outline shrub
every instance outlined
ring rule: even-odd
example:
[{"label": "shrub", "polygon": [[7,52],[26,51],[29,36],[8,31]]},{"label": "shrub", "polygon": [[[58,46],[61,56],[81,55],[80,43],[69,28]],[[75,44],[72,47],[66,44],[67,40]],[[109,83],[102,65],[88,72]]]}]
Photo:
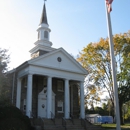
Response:
[{"label": "shrub", "polygon": [[30,121],[28,117],[24,115],[23,114],[19,109],[11,105],[6,105],[4,106],[0,105],[0,130],[29,130],[31,126],[31,125]]},{"label": "shrub", "polygon": [[25,124],[25,122],[18,118],[5,118],[4,120],[0,121],[0,130],[29,130],[28,126]]}]

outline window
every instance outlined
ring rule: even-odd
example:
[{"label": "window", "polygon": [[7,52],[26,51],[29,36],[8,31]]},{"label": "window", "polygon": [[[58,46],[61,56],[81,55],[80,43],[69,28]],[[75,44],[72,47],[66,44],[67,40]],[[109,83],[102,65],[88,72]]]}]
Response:
[{"label": "window", "polygon": [[44,33],[44,38],[48,38],[48,32],[46,30]]},{"label": "window", "polygon": [[63,101],[58,101],[57,106],[57,110],[59,113],[63,113]]},{"label": "window", "polygon": [[40,37],[39,36],[39,31],[38,34],[38,41]]},{"label": "window", "polygon": [[25,77],[24,80],[24,88],[27,88],[27,77]]},{"label": "window", "polygon": [[26,99],[24,99],[23,102],[23,111],[26,111]]},{"label": "window", "polygon": [[63,81],[58,81],[57,84],[57,90],[59,91],[63,91]]}]

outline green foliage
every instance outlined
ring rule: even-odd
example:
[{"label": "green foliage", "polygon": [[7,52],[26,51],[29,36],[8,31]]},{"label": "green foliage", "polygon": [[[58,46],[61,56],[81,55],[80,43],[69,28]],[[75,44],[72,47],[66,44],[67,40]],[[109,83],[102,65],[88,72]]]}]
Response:
[{"label": "green foliage", "polygon": [[86,109],[85,113],[86,111],[86,114],[101,114],[99,115],[104,116],[109,115],[109,111],[107,110],[105,110],[101,107],[94,107],[93,111],[92,109]]},{"label": "green foliage", "polygon": [[8,97],[9,93],[9,88],[8,90],[9,86],[9,82],[8,79],[6,75],[7,69],[8,71],[8,67],[9,59],[8,50],[5,49],[1,49],[0,47],[0,100],[4,98],[6,99]]},{"label": "green foliage", "polygon": [[105,103],[103,103],[102,106],[103,110],[107,110],[108,109],[108,105]]},{"label": "green foliage", "polygon": [[[105,130],[109,129],[107,130],[115,130],[116,128],[116,124],[102,124],[102,126]],[[130,130],[130,122],[129,124],[123,125],[121,125],[121,130]]]},{"label": "green foliage", "polygon": [[0,122],[0,130],[30,130],[28,128],[24,122],[25,121],[20,120],[22,119],[16,118],[7,118],[3,120]]},{"label": "green foliage", "polygon": [[110,99],[107,99],[107,104],[106,102],[107,107],[107,111],[109,111],[109,115],[113,116],[114,118],[114,107]]},{"label": "green foliage", "polygon": [[124,118],[126,120],[130,120],[130,101],[126,102],[125,105],[124,103],[122,108],[123,112]]},{"label": "green foliage", "polygon": [[8,104],[9,105],[1,105],[4,104],[0,102],[0,130],[29,130],[31,126],[29,118],[27,116],[23,115],[21,111],[17,108],[13,106]]},{"label": "green foliage", "polygon": [[[90,43],[84,48],[80,54],[79,58],[77,60],[81,63],[83,67],[87,69],[89,73],[89,76],[88,81],[99,87],[103,89],[105,88],[107,91],[109,95],[112,105],[114,106],[113,84],[112,78],[111,67],[111,59],[109,49],[109,45],[108,38],[104,39],[105,38],[101,38],[99,41],[99,42],[94,43]],[[130,89],[130,31],[126,32],[128,33],[121,34],[117,34],[113,36],[114,48],[114,50],[116,65],[115,64],[117,75],[117,82],[119,90],[119,99],[120,107],[121,119],[122,117],[121,109],[123,104],[124,103],[130,100],[130,95],[129,97]]]},{"label": "green foliage", "polygon": [[94,107],[94,104],[98,104],[101,100],[100,97],[102,94],[102,92],[101,92],[99,87],[95,87],[97,86],[91,84],[87,84],[85,87],[85,104],[86,106],[90,106],[93,111]]},{"label": "green foliage", "polygon": [[9,50],[0,48],[0,71],[3,72],[7,71],[8,70],[8,66],[7,66],[9,62],[9,58],[8,51]]}]

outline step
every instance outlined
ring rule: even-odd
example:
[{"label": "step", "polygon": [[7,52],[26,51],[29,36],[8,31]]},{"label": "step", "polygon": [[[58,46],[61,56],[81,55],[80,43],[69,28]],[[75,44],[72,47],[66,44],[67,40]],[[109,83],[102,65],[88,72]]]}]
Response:
[{"label": "step", "polygon": [[60,129],[62,128],[58,129],[53,128],[51,129],[43,129],[46,130],[65,130],[65,128]]},{"label": "step", "polygon": [[72,126],[74,127],[70,126],[68,127],[67,125],[67,130],[70,129],[78,130],[83,129],[85,128],[83,127],[78,127]]},{"label": "step", "polygon": [[41,126],[34,126],[35,130],[42,130]]},{"label": "step", "polygon": [[44,120],[44,124],[49,125],[53,125],[54,124],[53,120],[49,119],[42,119]]},{"label": "step", "polygon": [[[57,119],[56,117],[55,122],[54,124],[53,120],[49,119],[43,119],[44,121],[44,130],[65,130],[65,127],[62,126],[62,119]],[[64,121],[66,121],[66,126],[67,130],[86,130],[83,128],[85,127],[81,125],[81,121],[80,119],[76,119],[72,120],[74,121],[74,125],[72,122],[73,121],[69,119]],[[85,121],[86,127],[87,125],[87,130],[104,130],[101,126],[97,126],[92,124],[87,121]],[[30,120],[34,122],[35,130],[43,130],[40,125],[42,124],[42,120],[40,119],[33,119],[35,120]]]},{"label": "step", "polygon": [[62,119],[55,119],[55,124],[60,124],[61,126],[62,122]]},{"label": "step", "polygon": [[45,123],[44,128],[63,128],[63,126],[61,125],[46,125]]},{"label": "step", "polygon": [[87,126],[87,130],[103,130],[105,129],[99,126]]}]

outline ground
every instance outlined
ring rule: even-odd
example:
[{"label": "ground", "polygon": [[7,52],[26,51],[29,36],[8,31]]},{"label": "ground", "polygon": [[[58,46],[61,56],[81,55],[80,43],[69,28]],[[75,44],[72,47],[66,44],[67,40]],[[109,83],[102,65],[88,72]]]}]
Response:
[{"label": "ground", "polygon": [[[103,127],[108,130],[116,130],[116,124],[102,124],[102,128]],[[126,123],[125,125],[121,125],[121,130],[130,130],[130,123]]]}]

